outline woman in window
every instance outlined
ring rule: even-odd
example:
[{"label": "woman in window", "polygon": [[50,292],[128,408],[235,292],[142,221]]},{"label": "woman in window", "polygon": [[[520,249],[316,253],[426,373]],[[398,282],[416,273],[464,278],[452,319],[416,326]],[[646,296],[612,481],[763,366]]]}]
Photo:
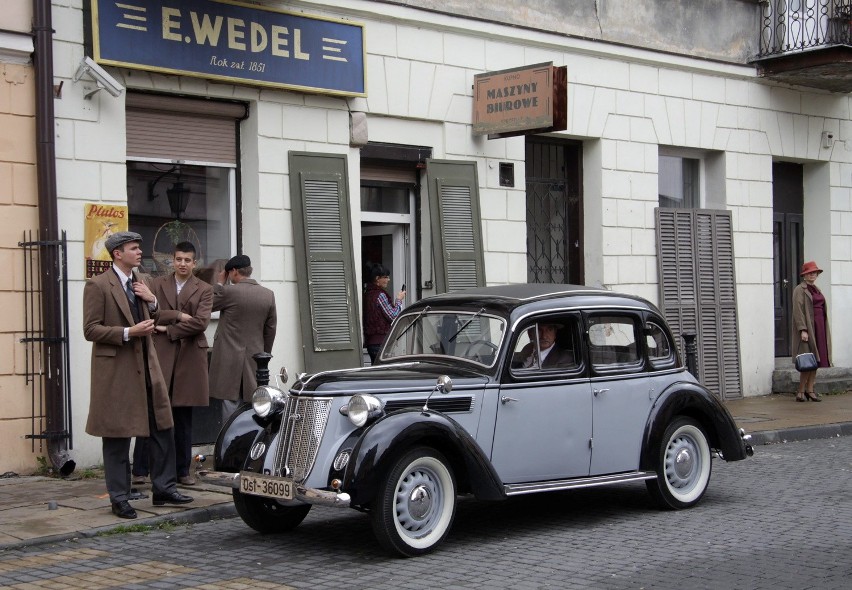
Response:
[{"label": "woman in window", "polygon": [[390,280],[389,272],[382,264],[373,264],[368,267],[366,275],[367,282],[363,300],[363,315],[364,341],[372,364],[374,363],[379,350],[389,332],[392,321],[400,314],[406,293],[404,289],[399,291],[395,299],[386,291]]},{"label": "woman in window", "polygon": [[[813,260],[803,264],[800,275],[803,280],[793,291],[793,317],[792,356],[808,352],[812,352],[816,357],[819,367],[829,367],[831,342],[826,301],[821,291],[814,284],[819,274],[823,272]],[[808,399],[817,402],[821,401],[814,391],[817,370],[801,372],[796,401],[803,402]]]}]

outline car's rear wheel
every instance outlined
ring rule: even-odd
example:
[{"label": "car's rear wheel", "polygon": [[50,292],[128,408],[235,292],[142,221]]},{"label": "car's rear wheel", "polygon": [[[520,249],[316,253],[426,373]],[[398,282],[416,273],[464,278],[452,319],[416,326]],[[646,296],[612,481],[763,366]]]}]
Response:
[{"label": "car's rear wheel", "polygon": [[410,557],[426,554],[436,547],[446,536],[454,519],[456,503],[456,484],[453,472],[446,458],[437,451],[427,448],[415,448],[396,462],[381,485],[372,510],[372,523],[374,532],[381,545],[388,551]]},{"label": "car's rear wheel", "polygon": [[309,504],[294,506],[283,506],[273,499],[245,494],[237,490],[233,490],[233,499],[237,512],[246,524],[253,529],[263,534],[284,532],[292,529],[299,525],[307,515],[311,508]]},{"label": "car's rear wheel", "polygon": [[673,421],[666,429],[659,450],[657,474],[656,479],[646,481],[647,488],[653,498],[663,509],[677,509],[688,508],[698,503],[706,491],[710,479],[712,464],[710,450],[706,435],[699,424],[690,418],[680,417]]}]

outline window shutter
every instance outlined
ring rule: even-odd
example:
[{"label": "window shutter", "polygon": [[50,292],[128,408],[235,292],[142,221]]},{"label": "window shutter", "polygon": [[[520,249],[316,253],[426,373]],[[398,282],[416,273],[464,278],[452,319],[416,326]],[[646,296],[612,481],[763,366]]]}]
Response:
[{"label": "window shutter", "polygon": [[428,159],[427,169],[436,287],[438,293],[451,292],[485,285],[484,258],[482,249],[481,224],[476,163],[472,161],[450,161]]},{"label": "window shutter", "polygon": [[[658,208],[657,213],[658,266],[660,281],[661,305],[667,321],[676,335],[692,332],[697,334],[699,377],[704,385],[724,399],[742,397],[738,328],[736,312],[736,288],[731,215],[729,211],[672,209]],[[678,346],[683,356],[684,352],[682,339],[678,337]]]},{"label": "window shutter", "polygon": [[361,365],[361,347],[356,312],[358,308],[350,220],[347,164],[345,155],[289,152],[291,201],[293,210],[298,287],[301,307],[310,309],[310,314],[300,313],[305,365],[308,372]]}]

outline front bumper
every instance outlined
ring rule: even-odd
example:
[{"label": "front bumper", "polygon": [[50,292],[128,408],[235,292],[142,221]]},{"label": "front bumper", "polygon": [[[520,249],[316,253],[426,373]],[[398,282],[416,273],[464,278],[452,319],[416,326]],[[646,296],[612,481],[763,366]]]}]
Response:
[{"label": "front bumper", "polygon": [[[346,508],[350,507],[350,497],[347,493],[316,489],[295,485],[294,490],[294,500],[307,504],[334,507]],[[240,489],[240,473],[205,470],[197,470],[196,475],[202,482],[234,489]]]}]

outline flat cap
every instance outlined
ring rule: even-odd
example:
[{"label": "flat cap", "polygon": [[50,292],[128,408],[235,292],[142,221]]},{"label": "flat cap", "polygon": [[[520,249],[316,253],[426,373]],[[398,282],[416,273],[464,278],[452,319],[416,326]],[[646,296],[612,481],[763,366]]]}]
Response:
[{"label": "flat cap", "polygon": [[233,269],[239,269],[251,266],[251,262],[249,257],[245,255],[238,255],[231,258],[225,265],[224,270],[229,271]]},{"label": "flat cap", "polygon": [[107,251],[111,253],[115,249],[120,247],[129,242],[137,241],[141,243],[142,239],[141,235],[137,233],[128,231],[112,233],[105,241],[105,247]]}]

